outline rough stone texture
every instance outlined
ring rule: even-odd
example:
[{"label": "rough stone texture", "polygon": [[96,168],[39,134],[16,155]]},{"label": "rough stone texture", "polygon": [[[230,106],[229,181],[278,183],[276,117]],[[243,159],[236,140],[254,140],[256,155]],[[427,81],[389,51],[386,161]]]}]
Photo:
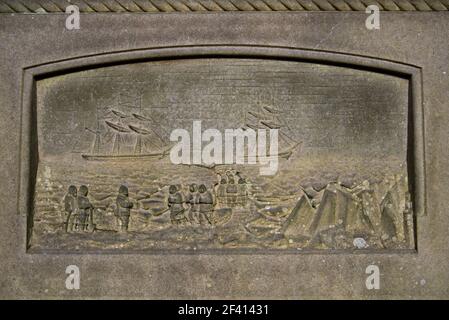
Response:
[{"label": "rough stone texture", "polygon": [[[381,15],[381,30],[370,31],[365,28],[365,13],[307,13],[207,14],[195,15],[175,14],[134,15],[130,14],[110,15],[89,14],[81,17],[81,30],[65,31],[65,15],[28,15],[0,14],[0,73],[2,77],[0,92],[2,145],[0,215],[1,264],[0,293],[1,298],[295,298],[449,298],[449,262],[447,249],[449,222],[446,212],[449,208],[449,201],[446,195],[449,184],[449,176],[446,171],[449,164],[449,150],[446,145],[449,99],[449,46],[448,42],[449,18],[448,13],[385,13]],[[18,209],[27,195],[19,192],[21,149],[21,106],[24,92],[23,69],[56,61],[106,53],[164,47],[206,45],[241,45],[298,48],[316,51],[327,51],[378,58],[417,66],[422,69],[425,142],[426,215],[417,216],[417,253],[359,254],[183,254],[26,254],[26,212]],[[71,264],[79,265],[81,273],[81,289],[73,292],[65,289],[65,267]],[[365,286],[365,268],[370,264],[377,264],[381,271],[381,290],[367,290]]]}]

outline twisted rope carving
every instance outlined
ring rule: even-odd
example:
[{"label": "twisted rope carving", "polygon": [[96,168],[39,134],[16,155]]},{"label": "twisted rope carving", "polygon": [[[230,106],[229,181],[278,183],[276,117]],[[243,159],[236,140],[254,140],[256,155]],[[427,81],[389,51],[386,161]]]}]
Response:
[{"label": "twisted rope carving", "polygon": [[88,13],[129,12],[133,13],[144,12],[153,13],[168,12],[209,12],[242,11],[365,11],[366,7],[373,4],[378,6],[380,10],[387,11],[449,11],[449,0],[0,0],[0,13],[58,13],[65,12],[65,8],[69,5],[77,5],[82,13]]}]

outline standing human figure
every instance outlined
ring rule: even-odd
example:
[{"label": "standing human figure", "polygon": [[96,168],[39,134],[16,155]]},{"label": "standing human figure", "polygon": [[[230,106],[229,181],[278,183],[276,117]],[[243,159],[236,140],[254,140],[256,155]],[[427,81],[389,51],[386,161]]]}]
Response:
[{"label": "standing human figure", "polygon": [[75,186],[71,185],[68,189],[68,193],[65,195],[64,200],[64,204],[66,215],[65,231],[68,232],[73,231],[74,227],[75,227],[74,222],[76,218],[77,212],[77,190]]},{"label": "standing human figure", "polygon": [[177,225],[182,224],[187,221],[187,220],[184,213],[185,210],[183,206],[183,199],[182,194],[178,191],[176,185],[172,185],[169,187],[168,206],[170,210],[170,216],[172,224],[173,224]]},{"label": "standing human figure", "polygon": [[244,178],[240,177],[238,181],[238,197],[237,202],[239,206],[245,207],[247,202],[247,190],[246,181]]},{"label": "standing human figure", "polygon": [[203,183],[199,188],[200,195],[199,196],[199,216],[198,221],[199,219],[200,224],[207,223],[207,224],[211,224],[211,218],[214,208],[214,201],[213,196],[211,192],[207,190],[206,186]]},{"label": "standing human figure", "polygon": [[118,194],[116,200],[116,213],[117,223],[119,227],[119,232],[126,232],[128,229],[130,214],[131,208],[133,208],[133,202],[130,201],[129,198],[128,188],[122,184],[119,188]]},{"label": "standing human figure", "polygon": [[227,186],[227,181],[226,177],[221,177],[221,178],[216,190],[217,197],[220,205],[224,207],[225,205],[226,207],[228,203],[227,200],[227,190],[226,192]]},{"label": "standing human figure", "polygon": [[79,188],[79,194],[77,198],[79,214],[78,212],[78,231],[87,231],[90,225],[93,229],[93,215],[92,217],[93,210],[93,206],[89,200],[87,196],[88,194],[88,190],[87,186],[83,185]]},{"label": "standing human figure", "polygon": [[189,192],[186,196],[185,204],[189,205],[188,219],[190,223],[197,223],[198,221],[198,211],[199,207],[198,202],[199,197],[197,185],[194,183],[189,186]]},{"label": "standing human figure", "polygon": [[228,178],[228,184],[226,190],[227,195],[228,205],[233,206],[235,206],[237,201],[237,195],[238,189],[236,184],[235,183],[234,177],[231,173]]}]

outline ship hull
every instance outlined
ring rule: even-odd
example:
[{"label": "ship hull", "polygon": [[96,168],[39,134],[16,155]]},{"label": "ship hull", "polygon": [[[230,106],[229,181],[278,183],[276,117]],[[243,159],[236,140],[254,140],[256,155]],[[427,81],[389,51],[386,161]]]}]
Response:
[{"label": "ship hull", "polygon": [[98,155],[90,154],[83,154],[82,157],[83,159],[91,161],[117,161],[140,160],[155,160],[162,159],[168,154],[164,153],[150,153],[148,154],[132,154],[110,155],[106,155],[96,154]]},{"label": "ship hull", "polygon": [[[135,154],[127,154],[113,155],[107,154],[109,155],[103,154],[82,154],[82,158],[86,160],[93,161],[118,161],[141,160],[159,160],[165,158],[168,154],[168,152],[159,153]],[[288,160],[294,151],[299,147],[300,143],[299,143],[289,148],[280,152],[276,155],[271,155],[267,156],[267,160],[270,160],[276,157],[279,157]],[[250,159],[246,154],[244,158],[246,162]],[[217,165],[210,165],[211,169]],[[209,166],[203,165],[199,166],[204,166],[208,167]]]},{"label": "ship hull", "polygon": [[[281,151],[276,154],[272,155],[267,155],[266,158],[269,162],[271,159],[278,158],[282,158],[286,160],[288,160],[292,155],[299,147],[302,143],[300,142],[286,149]],[[244,158],[247,162],[249,158],[250,159],[246,154]],[[257,160],[258,155],[256,158],[251,158],[252,160]]]},{"label": "ship hull", "polygon": [[[242,163],[229,164],[225,163],[217,164],[184,164],[194,166],[210,169],[215,169],[216,167],[233,165],[236,166],[243,166],[248,165],[249,160],[252,160],[256,164],[259,158],[256,156],[255,158],[251,157],[248,157],[248,155],[245,155],[242,159]],[[265,160],[268,161],[275,161],[275,160],[280,158],[286,160],[288,160],[299,147],[302,143],[301,142],[289,148],[274,155],[270,155],[266,156]],[[254,164],[249,164],[252,165]]]}]

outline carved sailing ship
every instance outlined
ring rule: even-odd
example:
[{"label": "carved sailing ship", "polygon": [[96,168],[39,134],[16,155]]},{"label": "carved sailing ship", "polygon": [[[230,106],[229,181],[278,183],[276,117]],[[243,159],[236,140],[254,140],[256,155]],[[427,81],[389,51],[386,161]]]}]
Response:
[{"label": "carved sailing ship", "polygon": [[[281,111],[269,106],[262,106],[260,112],[248,111],[245,119],[245,123],[242,128],[243,130],[252,129],[257,132],[258,129],[278,129],[279,139],[279,146],[283,148],[276,154],[267,154],[267,158],[274,157],[278,157],[287,160],[298,150],[302,142],[298,141],[291,137],[291,130],[284,120]],[[247,154],[244,159],[248,159]]]},{"label": "carved sailing ship", "polygon": [[[130,115],[115,109],[110,109],[109,112],[117,118],[116,122],[109,120],[102,120],[108,132],[112,133],[113,137],[113,144],[111,152],[101,152],[102,149],[101,142],[102,133],[100,129],[100,121],[98,117],[98,109],[97,112],[97,130],[86,128],[87,130],[95,135],[94,141],[92,145],[91,152],[86,154],[81,154],[85,160],[108,161],[114,161],[136,159],[161,159],[167,156],[169,153],[170,146],[167,146],[160,135],[155,129],[151,128],[151,123],[155,123],[152,118],[141,115],[141,101],[138,106],[131,106],[139,109],[139,113],[133,113]],[[135,140],[133,152],[129,152],[128,149],[123,147],[125,145],[124,136],[135,136]],[[125,120],[130,118],[138,122],[138,124],[130,122],[124,124]]]}]

